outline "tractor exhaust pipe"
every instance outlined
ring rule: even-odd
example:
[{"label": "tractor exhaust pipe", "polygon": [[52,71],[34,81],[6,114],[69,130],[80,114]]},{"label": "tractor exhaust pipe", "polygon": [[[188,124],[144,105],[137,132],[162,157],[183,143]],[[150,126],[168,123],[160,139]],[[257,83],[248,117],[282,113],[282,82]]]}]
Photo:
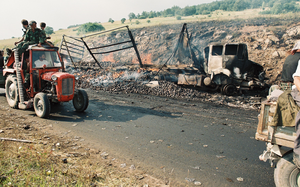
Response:
[{"label": "tractor exhaust pipe", "polygon": [[26,109],[27,107],[25,103],[24,102],[23,87],[21,75],[20,69],[21,67],[19,59],[18,49],[14,50],[14,54],[16,67],[17,83],[18,84],[19,100],[20,100],[18,108],[19,107],[21,109]]}]

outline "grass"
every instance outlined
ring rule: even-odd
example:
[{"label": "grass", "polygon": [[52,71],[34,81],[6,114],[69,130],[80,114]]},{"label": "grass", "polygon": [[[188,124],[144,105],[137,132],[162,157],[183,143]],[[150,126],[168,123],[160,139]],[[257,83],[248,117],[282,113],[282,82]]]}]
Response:
[{"label": "grass", "polygon": [[93,184],[96,185],[116,186],[120,185],[127,186],[136,186],[134,178],[127,177],[123,174],[114,171],[109,166],[94,162],[81,158],[72,161],[68,163],[63,163],[60,158],[53,153],[51,146],[37,145],[26,145],[22,143],[4,142],[0,142],[0,186],[89,186]]},{"label": "grass", "polygon": [[[0,130],[5,129],[0,136],[2,137],[31,140],[35,142],[30,144],[26,143],[11,141],[0,141],[0,186],[88,186],[137,186],[144,182],[135,178],[135,174],[141,174],[137,171],[129,172],[111,163],[110,159],[103,159],[100,153],[90,151],[83,148],[78,149],[75,153],[73,144],[78,143],[66,137],[57,137],[53,135],[45,142],[45,136],[50,137],[38,129],[42,124],[20,115],[16,113],[12,114],[11,110],[0,107]],[[23,124],[30,125],[30,129],[25,130]],[[64,158],[68,162],[63,162]],[[56,142],[60,142],[59,146]]]}]

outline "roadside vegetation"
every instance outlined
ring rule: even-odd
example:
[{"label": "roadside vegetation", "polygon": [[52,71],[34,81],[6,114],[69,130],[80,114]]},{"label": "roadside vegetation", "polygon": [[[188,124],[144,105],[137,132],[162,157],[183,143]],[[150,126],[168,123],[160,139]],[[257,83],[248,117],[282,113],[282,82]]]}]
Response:
[{"label": "roadside vegetation", "polygon": [[[35,121],[34,117],[25,116],[18,113],[13,113],[9,108],[0,107],[0,140],[0,168],[0,186],[122,186],[136,186],[147,182],[140,180],[146,177],[136,171],[129,172],[118,166],[117,162],[112,162],[110,157],[108,157],[98,150],[89,149],[85,147],[71,137],[60,137],[48,134],[38,129],[42,128],[45,129],[45,125]],[[18,142],[20,141],[32,141],[32,143]]]}]

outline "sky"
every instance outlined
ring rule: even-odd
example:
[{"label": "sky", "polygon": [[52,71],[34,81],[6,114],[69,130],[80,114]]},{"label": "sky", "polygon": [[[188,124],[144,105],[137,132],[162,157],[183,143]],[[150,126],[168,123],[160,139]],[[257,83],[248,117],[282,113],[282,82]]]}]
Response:
[{"label": "sky", "polygon": [[35,20],[37,23],[44,22],[55,30],[54,31],[61,29],[66,29],[69,25],[81,24],[89,22],[107,22],[111,18],[116,21],[124,18],[128,19],[128,15],[131,11],[136,14],[141,13],[144,11],[150,12],[151,11],[161,11],[174,6],[178,6],[182,8],[189,6],[212,2],[216,0],[104,0],[46,0],[6,0],[1,2],[0,18],[1,17],[0,39],[8,39],[14,37],[21,37],[23,33],[22,30],[21,19],[27,19],[28,21]]}]

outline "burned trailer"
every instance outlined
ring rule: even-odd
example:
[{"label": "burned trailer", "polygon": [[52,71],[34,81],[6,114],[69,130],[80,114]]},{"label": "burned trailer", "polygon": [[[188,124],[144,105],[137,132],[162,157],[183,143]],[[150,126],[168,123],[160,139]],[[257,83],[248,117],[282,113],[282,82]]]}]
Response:
[{"label": "burned trailer", "polygon": [[264,82],[265,77],[265,73],[262,66],[248,59],[247,45],[243,43],[212,43],[203,49],[203,57],[201,60],[202,70],[200,74],[179,74],[178,79],[178,84],[183,85],[192,85],[197,86],[208,89],[216,90],[220,90],[222,94],[233,95],[237,91],[247,90],[251,90],[257,88],[263,88],[267,85]]}]

